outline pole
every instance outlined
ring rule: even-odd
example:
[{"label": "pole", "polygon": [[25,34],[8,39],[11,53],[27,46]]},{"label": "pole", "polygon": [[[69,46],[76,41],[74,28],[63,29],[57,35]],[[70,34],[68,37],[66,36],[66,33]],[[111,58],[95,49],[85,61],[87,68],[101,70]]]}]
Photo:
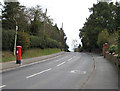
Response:
[{"label": "pole", "polygon": [[15,37],[14,48],[14,57],[16,54],[16,47],[17,35],[18,26],[16,24],[16,32]]}]

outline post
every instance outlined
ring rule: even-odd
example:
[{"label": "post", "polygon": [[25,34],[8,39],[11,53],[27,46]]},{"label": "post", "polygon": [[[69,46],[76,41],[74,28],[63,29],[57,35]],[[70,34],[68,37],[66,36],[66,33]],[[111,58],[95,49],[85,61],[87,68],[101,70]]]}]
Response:
[{"label": "post", "polygon": [[16,26],[16,32],[15,37],[14,48],[14,57],[16,54],[16,47],[17,35],[18,26]]}]

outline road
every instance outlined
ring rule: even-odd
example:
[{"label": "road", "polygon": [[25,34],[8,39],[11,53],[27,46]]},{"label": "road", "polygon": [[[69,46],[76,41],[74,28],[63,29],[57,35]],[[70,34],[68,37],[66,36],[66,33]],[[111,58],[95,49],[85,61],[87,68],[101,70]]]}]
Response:
[{"label": "road", "polygon": [[114,65],[112,64],[107,60],[106,60],[101,56],[95,54],[89,53],[78,53],[70,52],[64,54],[39,63],[24,67],[18,68],[14,70],[8,71],[2,73],[2,86],[0,86],[0,88],[5,89],[117,89],[118,87],[118,74],[116,69]]}]

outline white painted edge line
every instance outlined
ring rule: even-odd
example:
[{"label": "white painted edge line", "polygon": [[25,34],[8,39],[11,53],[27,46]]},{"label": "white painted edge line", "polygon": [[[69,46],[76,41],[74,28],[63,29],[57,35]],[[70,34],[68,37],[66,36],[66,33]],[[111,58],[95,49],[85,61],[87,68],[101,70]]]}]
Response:
[{"label": "white painted edge line", "polygon": [[43,73],[51,70],[53,68],[49,68],[49,69],[42,71],[32,75],[26,77],[26,78],[30,78]]},{"label": "white painted edge line", "polygon": [[1,87],[0,85],[0,89],[4,87],[6,87],[6,85],[2,85]]},{"label": "white painted edge line", "polygon": [[63,62],[59,64],[58,63],[57,67],[65,63],[66,62]]}]

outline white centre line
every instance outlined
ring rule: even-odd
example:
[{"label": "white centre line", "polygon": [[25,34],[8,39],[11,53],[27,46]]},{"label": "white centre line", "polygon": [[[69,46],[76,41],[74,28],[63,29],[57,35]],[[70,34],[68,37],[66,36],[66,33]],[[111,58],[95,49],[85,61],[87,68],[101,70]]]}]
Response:
[{"label": "white centre line", "polygon": [[6,85],[2,85],[1,87],[0,85],[0,89],[4,87],[6,87]]},{"label": "white centre line", "polygon": [[58,63],[57,67],[65,63],[66,62],[63,62],[59,64]]},{"label": "white centre line", "polygon": [[30,78],[43,73],[51,70],[51,68],[46,70],[45,70],[32,75],[26,77],[26,78]]},{"label": "white centre line", "polygon": [[68,61],[72,60],[74,58],[70,58]]}]

